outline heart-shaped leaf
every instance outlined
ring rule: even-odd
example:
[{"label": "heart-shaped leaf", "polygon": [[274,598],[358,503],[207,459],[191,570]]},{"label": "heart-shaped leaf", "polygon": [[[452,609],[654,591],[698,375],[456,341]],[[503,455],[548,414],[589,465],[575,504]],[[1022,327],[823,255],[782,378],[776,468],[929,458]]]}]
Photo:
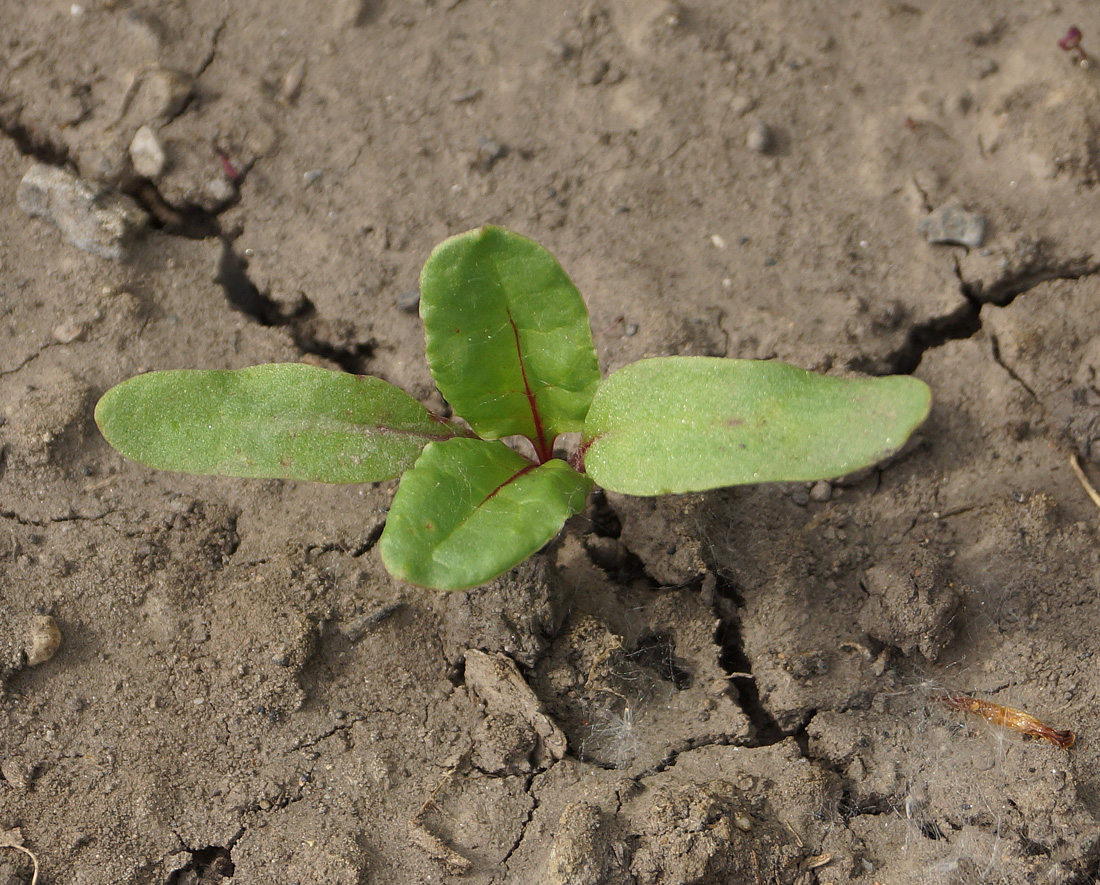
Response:
[{"label": "heart-shaped leaf", "polygon": [[585,471],[601,486],[621,493],[641,495],[680,493],[748,483],[829,479],[870,465],[897,451],[928,414],[932,396],[926,384],[909,376],[847,379],[815,374],[781,362],[689,357],[643,359],[610,375],[598,389],[585,423],[582,448]]},{"label": "heart-shaped leaf", "polygon": [[412,469],[405,473],[391,507],[380,543],[382,560],[392,575],[414,584],[444,590],[466,589],[486,582],[527,558],[554,537],[568,517],[582,509],[593,482],[558,459],[538,466],[501,443],[468,439],[455,439],[428,445]]},{"label": "heart-shaped leaf", "polygon": [[394,478],[412,465],[427,442],[454,437],[458,429],[432,415],[410,395],[377,378],[336,372],[303,364],[286,363],[223,371],[189,370],[154,372],[134,377],[109,390],[96,405],[95,419],[107,441],[124,455],[153,468],[203,474],[259,478],[283,478],[342,483],[374,482]]},{"label": "heart-shaped leaf", "polygon": [[421,273],[421,315],[425,325],[427,359],[440,392],[481,437],[489,440],[520,434],[532,440],[542,461],[550,457],[554,439],[559,433],[580,430],[600,376],[586,307],[581,296],[553,256],[539,244],[502,228],[489,226],[452,237],[435,248]]}]

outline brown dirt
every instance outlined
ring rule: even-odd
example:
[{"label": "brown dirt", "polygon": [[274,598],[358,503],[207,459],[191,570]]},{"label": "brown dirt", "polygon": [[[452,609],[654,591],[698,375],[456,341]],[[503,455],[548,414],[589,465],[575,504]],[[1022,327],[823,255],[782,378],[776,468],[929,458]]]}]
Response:
[{"label": "brown dirt", "polygon": [[[1078,66],[1056,41],[1074,23],[1100,54],[1100,21],[1092,4],[862,0],[820,2],[379,0],[0,3],[0,583],[0,838],[17,827],[48,883],[638,883],[1091,883],[1100,875],[1098,514],[1068,468],[1071,452],[1100,477],[1099,66]],[[665,353],[780,358],[823,371],[913,372],[933,386],[936,406],[918,441],[890,464],[843,483],[736,489],[661,501],[599,496],[537,560],[483,589],[445,596],[397,584],[382,569],[374,546],[394,487],[328,487],[161,475],[120,459],[97,434],[90,410],[107,387],[142,370],[301,360],[382,376],[437,406],[415,313],[403,310],[429,248],[446,235],[488,222],[505,224],[551,247],[587,297],[603,368]],[[20,180],[36,160],[58,165],[142,204],[154,220],[119,262],[82,251],[15,201]],[[965,693],[1028,711],[1079,736],[1070,752],[945,707],[944,693]],[[929,211],[950,204],[981,213],[989,225],[981,248],[929,245],[916,226]],[[148,178],[135,175],[127,149],[141,125],[156,132],[168,161]],[[526,682],[465,674],[467,649],[509,655]],[[25,653],[45,614],[63,634],[56,657],[31,668]],[[29,859],[0,847],[0,884],[30,882]]]}]

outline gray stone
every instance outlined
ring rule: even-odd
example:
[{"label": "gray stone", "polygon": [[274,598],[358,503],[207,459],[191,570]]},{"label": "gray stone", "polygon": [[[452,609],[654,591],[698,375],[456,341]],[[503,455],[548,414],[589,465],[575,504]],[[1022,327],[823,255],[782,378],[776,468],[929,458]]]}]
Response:
[{"label": "gray stone", "polygon": [[414,314],[418,312],[420,300],[420,293],[418,289],[410,289],[400,292],[395,299],[398,309],[405,313]]},{"label": "gray stone", "polygon": [[146,225],[147,215],[134,201],[123,195],[105,190],[93,183],[79,178],[59,168],[39,163],[31,167],[21,181],[17,191],[17,203],[28,215],[45,218],[57,227],[68,242],[76,247],[99,256],[116,260],[124,258],[128,247]]},{"label": "gray stone", "polygon": [[958,207],[948,206],[937,209],[918,222],[918,231],[926,236],[931,244],[943,244],[960,245],[972,248],[980,247],[984,242],[986,223],[984,216],[964,210]]}]

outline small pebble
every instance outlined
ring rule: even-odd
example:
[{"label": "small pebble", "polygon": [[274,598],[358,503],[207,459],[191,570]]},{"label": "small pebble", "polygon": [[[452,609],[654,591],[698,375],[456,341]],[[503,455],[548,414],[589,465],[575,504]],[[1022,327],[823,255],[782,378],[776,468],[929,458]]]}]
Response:
[{"label": "small pebble", "polygon": [[742,95],[737,95],[730,101],[730,109],[736,117],[742,117],[751,110],[753,106],[753,102],[748,96]]},{"label": "small pebble", "polygon": [[918,231],[926,236],[928,243],[958,245],[974,248],[982,246],[985,237],[986,223],[984,216],[951,206],[939,208],[918,222]]},{"label": "small pebble", "polygon": [[164,171],[167,159],[165,151],[153,129],[147,125],[143,125],[136,132],[128,150],[134,170],[137,174],[146,178],[155,179]]},{"label": "small pebble", "polygon": [[630,322],[625,325],[624,333],[625,337],[633,337],[639,332],[639,325],[634,322]]},{"label": "small pebble", "polygon": [[30,216],[44,218],[56,226],[68,242],[80,249],[102,257],[118,260],[124,258],[127,248],[147,223],[147,215],[133,200],[121,194],[105,190],[93,183],[79,178],[62,169],[37,162],[24,175],[18,187],[16,196],[19,207]]},{"label": "small pebble", "polygon": [[750,127],[746,140],[747,147],[752,151],[765,154],[770,152],[774,149],[775,143],[774,133],[767,125],[759,121],[755,121]]},{"label": "small pebble", "polygon": [[332,19],[334,24],[337,28],[352,27],[362,27],[371,17],[372,9],[376,4],[375,0],[338,0],[333,6]]},{"label": "small pebble", "polygon": [[236,196],[237,192],[236,185],[223,175],[217,175],[207,180],[203,187],[203,190],[213,204],[220,205],[228,202]]},{"label": "small pebble", "polygon": [[299,59],[289,69],[283,79],[280,90],[279,99],[282,103],[287,104],[293,103],[299,95],[306,71],[306,64],[304,59]]},{"label": "small pebble", "polygon": [[51,334],[55,341],[62,344],[68,344],[80,338],[83,334],[85,330],[83,324],[71,321],[66,321],[54,327]]},{"label": "small pebble", "polygon": [[799,486],[790,491],[790,496],[793,502],[799,506],[806,506],[810,500],[809,492],[803,487]]},{"label": "small pebble", "polygon": [[39,665],[48,661],[54,656],[60,645],[62,638],[59,628],[54,618],[48,615],[38,616],[32,621],[27,646],[27,665],[31,667]]},{"label": "small pebble", "polygon": [[324,174],[324,170],[320,169],[307,170],[303,175],[303,180],[304,186],[308,188],[321,179]]},{"label": "small pebble", "polygon": [[400,311],[405,313],[414,314],[418,311],[420,300],[420,293],[418,289],[410,289],[399,293],[396,297],[396,305]]},{"label": "small pebble", "polygon": [[830,500],[832,492],[832,487],[830,482],[822,480],[815,483],[810,490],[809,494],[810,500],[820,503]]},{"label": "small pebble", "polygon": [[564,62],[570,58],[575,54],[574,48],[560,38],[550,38],[545,44],[548,51],[554,59],[560,62]]},{"label": "small pebble", "polygon": [[489,172],[496,163],[507,155],[508,151],[507,147],[493,139],[483,136],[479,141],[475,166],[485,173]]},{"label": "small pebble", "polygon": [[132,106],[139,115],[139,119],[158,119],[166,121],[178,115],[191,97],[194,87],[194,79],[188,74],[168,68],[157,68],[143,76]]},{"label": "small pebble", "polygon": [[724,238],[717,234],[715,234],[710,237],[710,241],[715,248],[720,249],[726,249],[727,244]]}]

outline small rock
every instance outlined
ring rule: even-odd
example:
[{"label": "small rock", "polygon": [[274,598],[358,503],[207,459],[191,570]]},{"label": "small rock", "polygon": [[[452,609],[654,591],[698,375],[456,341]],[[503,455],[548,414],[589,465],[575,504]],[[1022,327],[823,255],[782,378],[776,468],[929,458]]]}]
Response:
[{"label": "small rock", "polygon": [[980,247],[984,241],[986,221],[983,215],[966,211],[957,207],[948,206],[939,208],[918,222],[918,231],[926,236],[929,243],[959,245],[974,248]]},{"label": "small rock", "polygon": [[561,38],[552,38],[546,41],[545,45],[548,51],[554,59],[560,62],[568,61],[577,51]]},{"label": "small rock", "polygon": [[810,500],[820,503],[830,500],[832,493],[832,486],[830,482],[822,480],[815,483],[810,490],[809,494]]},{"label": "small rock", "polygon": [[27,665],[32,667],[44,663],[52,658],[60,646],[62,637],[57,624],[53,617],[46,615],[36,617],[31,623],[29,634],[26,644]]},{"label": "small rock", "polygon": [[166,68],[158,68],[141,76],[138,88],[130,110],[142,122],[167,121],[177,116],[193,95],[194,79],[187,73]]},{"label": "small rock", "polygon": [[405,313],[414,314],[418,311],[420,300],[420,292],[416,289],[410,289],[399,293],[396,297],[396,305],[400,311]]},{"label": "small rock", "polygon": [[742,117],[752,109],[754,103],[750,97],[743,95],[735,95],[731,101],[729,106],[732,113],[737,117]]},{"label": "small rock", "polygon": [[279,100],[285,104],[292,104],[299,95],[306,71],[306,63],[304,59],[299,59],[290,68],[284,76],[280,89]]},{"label": "small rock", "polygon": [[83,335],[85,328],[83,324],[72,321],[66,321],[54,327],[51,334],[54,340],[62,344],[68,344],[78,339]]},{"label": "small rock", "polygon": [[28,215],[44,218],[57,226],[66,240],[78,248],[106,258],[121,260],[130,244],[144,227],[147,220],[146,213],[131,199],[120,194],[105,191],[91,182],[78,178],[59,168],[40,163],[31,167],[24,176],[17,190],[17,203]]},{"label": "small rock", "polygon": [[303,173],[303,185],[308,188],[320,180],[324,174],[324,170],[320,169],[312,169]]},{"label": "small rock", "polygon": [[353,27],[359,27],[367,23],[375,10],[376,0],[336,0],[332,13],[334,25],[338,28]]},{"label": "small rock", "polygon": [[755,121],[750,127],[746,140],[746,144],[749,149],[759,153],[769,153],[775,148],[775,136],[772,130],[765,124],[759,121]]},{"label": "small rock", "polygon": [[475,166],[485,173],[489,172],[496,163],[507,155],[508,151],[507,147],[491,138],[483,137],[479,141]]},{"label": "small rock", "polygon": [[207,198],[207,205],[216,206],[223,206],[234,199],[237,194],[236,184],[223,175],[216,175],[206,181],[203,187],[204,194]]},{"label": "small rock", "polygon": [[131,143],[129,149],[132,164],[136,173],[146,178],[155,179],[164,171],[167,159],[165,151],[153,129],[147,125],[143,125],[137,130]]},{"label": "small rock", "polygon": [[792,487],[788,490],[788,494],[794,503],[799,506],[806,506],[810,500],[810,494],[804,486],[800,484]]}]

